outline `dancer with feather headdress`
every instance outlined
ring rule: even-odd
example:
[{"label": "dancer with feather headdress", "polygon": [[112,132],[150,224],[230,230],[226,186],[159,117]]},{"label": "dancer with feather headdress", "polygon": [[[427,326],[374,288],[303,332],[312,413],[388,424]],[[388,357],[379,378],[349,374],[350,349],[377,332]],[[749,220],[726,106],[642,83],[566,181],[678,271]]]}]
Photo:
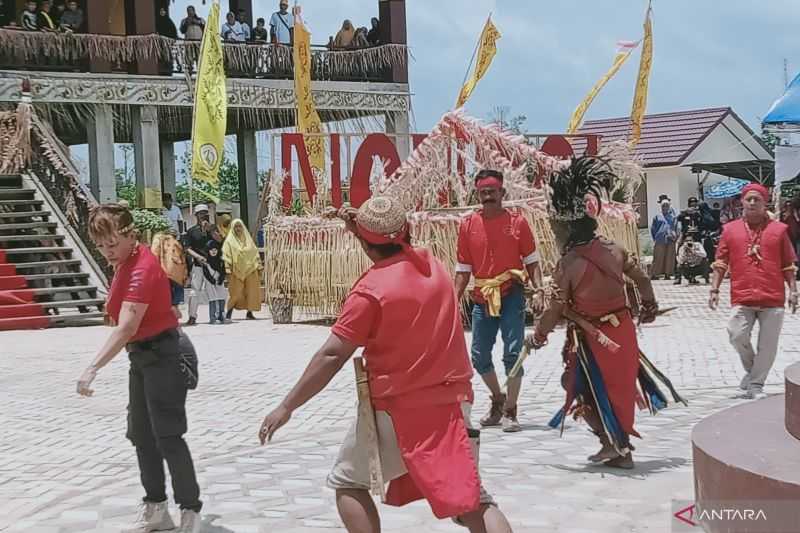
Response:
[{"label": "dancer with feather headdress", "polygon": [[565,251],[554,273],[550,306],[537,325],[535,333],[526,339],[527,346],[537,349],[545,345],[549,334],[564,316],[569,320],[567,339],[563,352],[566,368],[561,381],[567,392],[565,404],[550,424],[557,428],[568,414],[583,418],[601,441],[602,447],[598,453],[589,457],[590,461],[620,468],[634,468],[629,436],[640,436],[633,427],[635,406],[643,403],[653,412],[666,406],[667,400],[655,382],[658,378],[669,388],[675,401],[682,401],[669,382],[640,351],[636,336],[636,329],[626,294],[626,277],[635,283],[641,296],[640,322],[653,322],[659,310],[650,280],[639,267],[637,260],[622,247],[597,235],[597,220],[603,203],[616,178],[611,168],[604,160],[592,156],[573,159],[570,166],[554,175],[550,182],[554,233]]}]

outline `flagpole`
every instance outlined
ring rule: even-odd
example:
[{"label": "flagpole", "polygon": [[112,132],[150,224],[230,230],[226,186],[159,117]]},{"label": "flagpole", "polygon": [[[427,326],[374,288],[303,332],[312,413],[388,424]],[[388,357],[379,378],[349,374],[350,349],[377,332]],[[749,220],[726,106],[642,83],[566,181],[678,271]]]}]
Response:
[{"label": "flagpole", "polygon": [[[465,75],[461,85],[462,87],[466,84],[476,56],[482,39],[483,32],[481,32],[478,38],[471,58],[465,73]],[[491,19],[493,12],[490,12],[484,25],[484,28]]]}]

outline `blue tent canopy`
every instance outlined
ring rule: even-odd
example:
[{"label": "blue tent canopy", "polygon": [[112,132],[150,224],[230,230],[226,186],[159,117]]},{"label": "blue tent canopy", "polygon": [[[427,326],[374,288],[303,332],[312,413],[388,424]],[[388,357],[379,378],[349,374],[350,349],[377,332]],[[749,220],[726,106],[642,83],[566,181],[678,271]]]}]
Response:
[{"label": "blue tent canopy", "polygon": [[704,191],[704,199],[723,199],[737,196],[745,186],[751,182],[747,180],[733,178],[715,184]]},{"label": "blue tent canopy", "polygon": [[763,121],[763,125],[773,125],[789,123],[790,124],[800,124],[800,74],[790,84],[783,95],[773,104]]}]

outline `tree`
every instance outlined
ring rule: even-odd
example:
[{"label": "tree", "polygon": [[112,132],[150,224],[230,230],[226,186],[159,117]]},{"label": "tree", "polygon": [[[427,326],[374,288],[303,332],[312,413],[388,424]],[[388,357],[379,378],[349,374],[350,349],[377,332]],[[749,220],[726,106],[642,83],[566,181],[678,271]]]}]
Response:
[{"label": "tree", "polygon": [[526,115],[512,115],[510,106],[502,106],[498,105],[493,107],[488,116],[490,123],[499,125],[502,129],[510,131],[518,135],[526,134],[526,129],[524,128],[524,124],[527,120]]},{"label": "tree", "polygon": [[[240,199],[240,190],[238,165],[224,153],[218,176],[220,180],[216,186],[200,180],[193,180],[193,198],[195,202],[213,200],[220,200],[238,203]],[[181,174],[183,182],[176,186],[176,201],[180,204],[187,204],[189,200],[189,174],[191,170],[191,153],[187,151],[182,155],[182,167]],[[263,189],[266,179],[266,173],[261,171],[258,175],[258,182],[259,192]]]}]

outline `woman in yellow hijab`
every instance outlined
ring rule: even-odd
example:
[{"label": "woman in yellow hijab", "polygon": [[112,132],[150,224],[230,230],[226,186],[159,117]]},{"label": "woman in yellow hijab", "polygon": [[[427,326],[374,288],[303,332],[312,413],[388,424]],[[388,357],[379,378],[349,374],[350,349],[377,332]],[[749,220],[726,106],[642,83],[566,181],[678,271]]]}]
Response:
[{"label": "woman in yellow hijab", "polygon": [[255,319],[252,313],[261,309],[261,301],[260,272],[261,266],[258,250],[248,230],[240,219],[235,219],[231,224],[231,230],[223,245],[223,258],[229,282],[229,298],[227,306],[227,319],[231,318],[234,309],[247,311],[246,319],[251,320]]}]

